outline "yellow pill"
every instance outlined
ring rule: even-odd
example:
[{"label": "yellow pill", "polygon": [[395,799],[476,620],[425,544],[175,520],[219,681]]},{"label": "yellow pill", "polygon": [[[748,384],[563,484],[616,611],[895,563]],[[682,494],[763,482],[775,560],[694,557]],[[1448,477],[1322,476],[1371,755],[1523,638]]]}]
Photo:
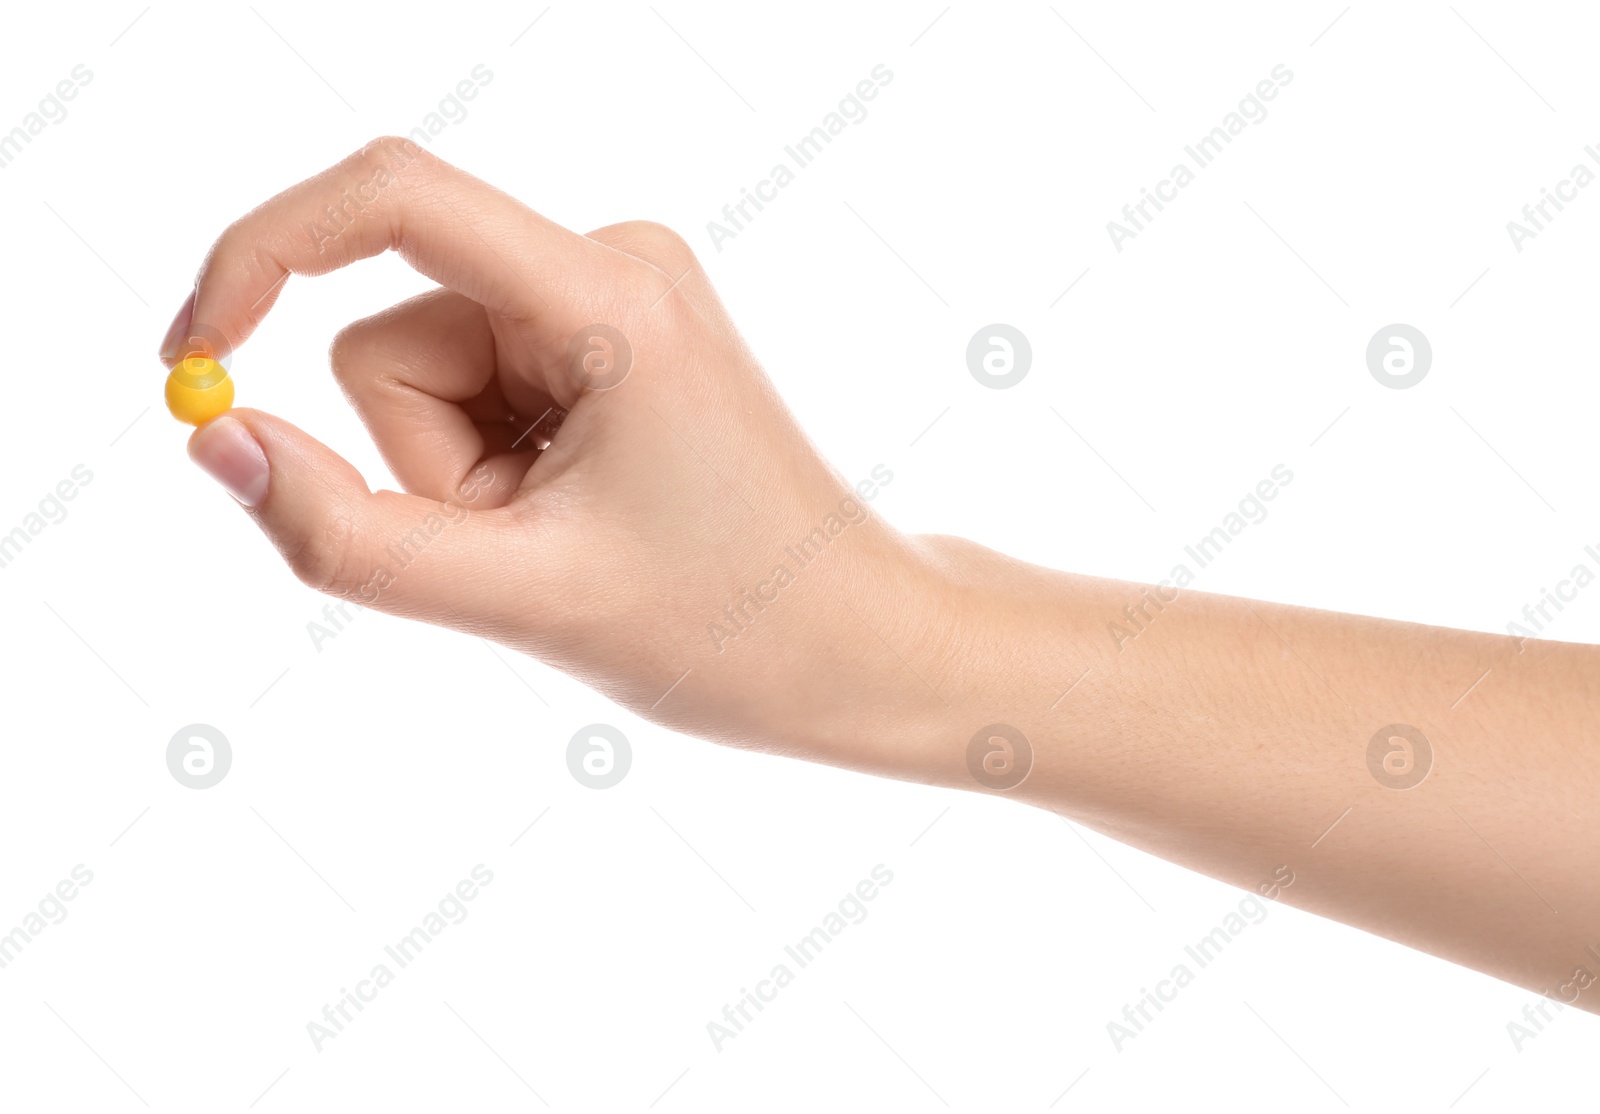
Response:
[{"label": "yellow pill", "polygon": [[179,362],[168,376],[165,387],[165,398],[169,411],[179,420],[198,427],[230,409],[234,400],[234,386],[226,368],[210,357],[190,356]]}]

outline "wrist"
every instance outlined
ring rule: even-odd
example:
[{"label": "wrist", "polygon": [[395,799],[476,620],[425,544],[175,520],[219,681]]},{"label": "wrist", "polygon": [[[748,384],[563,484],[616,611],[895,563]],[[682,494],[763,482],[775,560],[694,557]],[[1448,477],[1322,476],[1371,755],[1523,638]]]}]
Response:
[{"label": "wrist", "polygon": [[[827,695],[826,708],[802,727],[797,746],[814,759],[896,778],[951,787],[1020,795],[1042,761],[1040,748],[1055,719],[1050,705],[1084,670],[1067,660],[1085,656],[1083,632],[1071,630],[1069,579],[956,537],[894,535],[893,542],[854,567],[848,584],[839,586],[837,601],[817,611],[831,625],[814,673],[817,689]],[[987,733],[983,729],[999,724],[1010,730]]]}]

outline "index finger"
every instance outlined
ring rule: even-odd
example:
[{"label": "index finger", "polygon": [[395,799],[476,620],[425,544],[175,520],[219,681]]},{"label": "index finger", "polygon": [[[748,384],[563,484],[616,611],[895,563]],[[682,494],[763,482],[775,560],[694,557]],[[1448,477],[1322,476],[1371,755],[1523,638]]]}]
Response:
[{"label": "index finger", "polygon": [[[332,167],[280,193],[230,225],[212,247],[199,272],[188,331],[216,348],[219,359],[247,339],[267,314],[290,274],[320,275],[394,248],[415,270],[512,321],[529,321],[548,326],[561,342],[588,322],[591,311],[575,304],[585,276],[608,259],[607,249],[546,219],[503,192],[441,160],[406,138],[386,137],[370,143]],[[179,338],[180,351],[169,348],[160,354],[169,367],[185,354],[186,339]]]}]

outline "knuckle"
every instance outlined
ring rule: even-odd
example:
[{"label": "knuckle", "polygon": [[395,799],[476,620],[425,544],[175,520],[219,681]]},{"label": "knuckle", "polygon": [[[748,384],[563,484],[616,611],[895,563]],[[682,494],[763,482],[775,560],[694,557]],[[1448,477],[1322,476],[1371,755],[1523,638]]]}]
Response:
[{"label": "knuckle", "polygon": [[694,251],[683,237],[668,226],[652,221],[638,221],[635,225],[639,238],[652,250],[659,264],[674,265],[674,277],[685,269],[696,264],[697,260]]},{"label": "knuckle", "polygon": [[352,322],[338,331],[329,345],[329,362],[335,378],[342,384],[347,384],[358,375],[358,369],[366,365],[378,354],[380,331],[373,317]]},{"label": "knuckle", "polygon": [[334,171],[343,189],[333,207],[338,212],[365,214],[370,207],[377,206],[381,198],[392,190],[413,186],[430,175],[438,162],[437,158],[409,138],[390,135],[371,140],[349,156]]},{"label": "knuckle", "polygon": [[214,243],[207,259],[208,266],[215,258],[234,255],[238,248],[247,242],[246,229],[246,214],[228,223]]},{"label": "knuckle", "polygon": [[249,268],[258,274],[265,273],[263,253],[251,220],[251,214],[246,214],[228,223],[211,247],[202,266],[202,278],[215,272],[222,273],[241,267]]},{"label": "knuckle", "polygon": [[618,249],[624,255],[649,266],[644,270],[653,269],[669,273],[675,279],[697,264],[695,253],[684,238],[671,228],[657,222],[645,220],[635,220],[609,226],[589,235],[601,242]]},{"label": "knuckle", "polygon": [[361,165],[372,169],[392,167],[397,164],[408,165],[423,159],[429,153],[410,138],[393,135],[384,135],[367,142],[351,156],[352,160]]}]

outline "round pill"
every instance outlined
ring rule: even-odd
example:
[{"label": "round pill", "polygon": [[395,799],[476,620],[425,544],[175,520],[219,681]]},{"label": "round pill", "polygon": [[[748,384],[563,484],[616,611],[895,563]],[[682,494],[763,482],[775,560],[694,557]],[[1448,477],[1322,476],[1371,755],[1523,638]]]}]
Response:
[{"label": "round pill", "polygon": [[201,356],[190,356],[182,360],[173,368],[166,381],[165,398],[168,409],[179,420],[195,426],[200,426],[230,409],[234,400],[234,386],[227,369],[214,359]]}]

